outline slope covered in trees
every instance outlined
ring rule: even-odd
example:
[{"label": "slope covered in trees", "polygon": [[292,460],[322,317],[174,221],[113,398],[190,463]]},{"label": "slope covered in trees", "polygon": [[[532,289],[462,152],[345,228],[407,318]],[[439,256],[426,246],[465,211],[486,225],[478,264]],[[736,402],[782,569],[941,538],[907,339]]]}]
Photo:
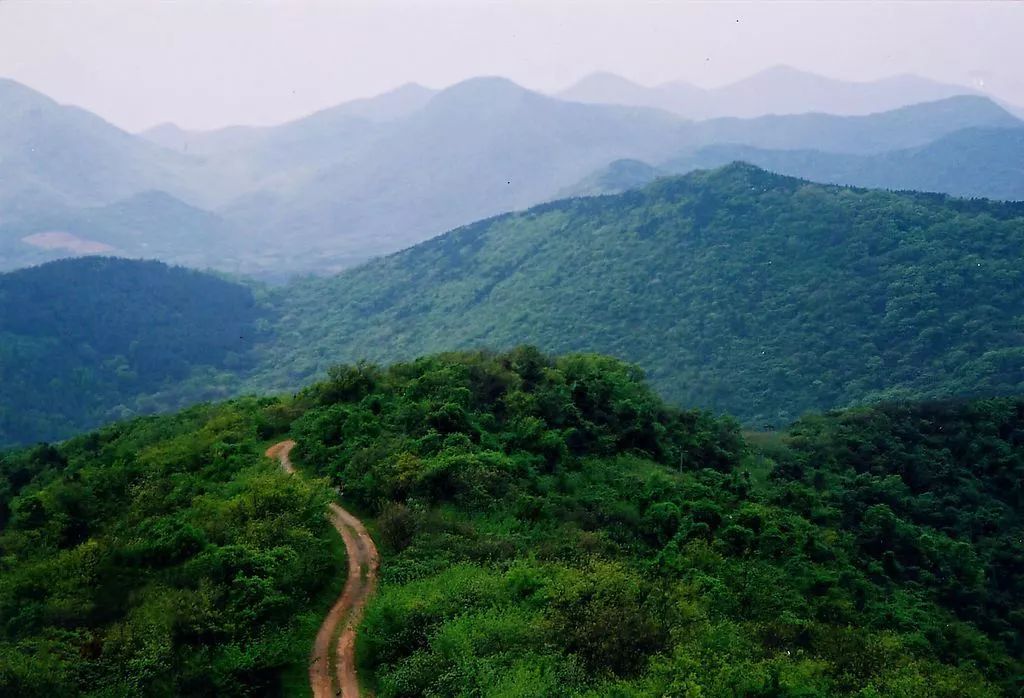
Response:
[{"label": "slope covered in trees", "polygon": [[[386,368],[366,364],[336,367],[326,380],[284,400],[247,400],[109,427],[61,445],[7,454],[0,461],[0,691],[17,694],[274,694],[313,638],[301,633],[323,580],[334,574],[323,515],[327,489],[309,475],[329,477],[346,505],[364,513],[382,551],[381,586],[367,613],[357,644],[362,680],[380,696],[732,696],[1010,696],[1019,692],[1024,621],[1019,480],[1024,472],[1024,401],[1009,399],[879,406],[806,418],[787,433],[741,435],[734,421],[667,406],[645,385],[637,368],[590,354],[551,358],[527,347],[505,353],[444,354]],[[263,444],[288,434],[299,442],[293,454],[304,476],[283,478],[261,454]]]},{"label": "slope covered in trees", "polygon": [[[591,356],[550,361],[526,350],[496,357],[440,357],[382,373],[366,367],[337,373],[312,394],[317,402],[294,426],[308,464],[344,483],[346,496],[379,513],[376,526],[385,547],[381,595],[371,606],[359,650],[380,696],[427,695],[786,695],[795,696],[882,695],[981,696],[1015,693],[1020,669],[1020,513],[1011,504],[1018,494],[998,491],[1024,468],[1024,403],[1011,401],[877,410],[822,418],[766,450],[746,451],[730,423],[665,408],[623,365]],[[921,488],[928,469],[944,481],[934,497]]]},{"label": "slope covered in trees", "polygon": [[563,201],[473,224],[339,276],[290,285],[277,299],[281,312],[276,342],[267,346],[261,381],[286,388],[340,360],[392,360],[455,347],[508,347],[527,340],[549,351],[599,351],[639,363],[662,394],[674,402],[730,412],[750,424],[787,424],[802,413],[888,397],[1024,392],[1024,206],[824,186],[770,174],[744,164],[660,181],[644,189],[616,196]]},{"label": "slope covered in trees", "polygon": [[89,427],[142,412],[176,408],[195,401],[226,396],[230,375],[252,367],[251,348],[258,338],[261,312],[249,288],[210,275],[152,262],[135,262],[104,257],[64,261],[0,275],[0,416],[0,445],[66,437]]},{"label": "slope covered in trees", "polygon": [[6,696],[84,695],[96,696],[277,695],[292,674],[303,680],[308,649],[322,614],[344,576],[344,561],[323,512],[331,492],[320,481],[286,476],[263,453],[263,440],[273,432],[275,403],[250,400],[212,407],[199,406],[177,415],[113,425],[55,447],[45,445],[0,457],[0,693]]},{"label": "slope covered in trees", "polygon": [[257,291],[214,277],[144,262],[78,259],[0,277],[0,369],[7,389],[0,396],[0,444],[59,438],[108,420],[246,391],[293,390],[341,361],[406,359],[434,351],[484,346],[500,349],[528,340],[549,351],[600,351],[641,364],[660,393],[673,402],[732,413],[746,424],[784,426],[804,412],[892,398],[1024,393],[1024,206],[823,186],[739,166],[662,180],[645,189],[611,197],[562,201],[467,226],[403,252],[329,279],[310,279]]}]

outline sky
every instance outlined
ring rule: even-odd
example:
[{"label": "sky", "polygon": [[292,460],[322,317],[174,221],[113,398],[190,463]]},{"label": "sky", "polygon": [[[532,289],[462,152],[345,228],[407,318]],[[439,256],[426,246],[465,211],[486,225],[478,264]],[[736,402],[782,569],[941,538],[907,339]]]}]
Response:
[{"label": "sky", "polygon": [[377,94],[410,81],[440,88],[476,75],[502,75],[532,89],[557,90],[594,71],[610,71],[646,85],[681,79],[706,87],[724,84],[780,63],[836,78],[866,80],[906,73],[979,87],[1013,104],[1024,105],[1024,2],[645,2],[641,0],[336,0],[332,2],[245,2],[221,0],[79,0],[75,2],[0,0],[0,76],[17,80],[62,102],[81,106],[132,132],[165,122],[200,130],[228,125],[280,123],[347,100]]}]

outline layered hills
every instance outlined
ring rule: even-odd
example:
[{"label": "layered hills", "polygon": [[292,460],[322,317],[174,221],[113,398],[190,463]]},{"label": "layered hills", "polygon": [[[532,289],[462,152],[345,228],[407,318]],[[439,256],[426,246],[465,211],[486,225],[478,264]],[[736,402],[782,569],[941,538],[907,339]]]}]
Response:
[{"label": "layered hills", "polygon": [[[708,146],[820,151],[841,159],[882,156],[892,151],[919,148],[964,129],[1018,129],[1021,123],[996,103],[978,95],[956,95],[867,115],[798,114],[691,121],[659,109],[609,104],[585,104],[538,94],[500,78],[477,78],[437,91],[411,85],[371,99],[343,104],[279,126],[257,128],[241,126],[194,134],[167,125],[141,135],[129,134],[80,109],[61,105],[9,80],[0,89],[0,268],[6,269],[99,248],[125,257],[156,257],[169,262],[275,277],[306,271],[331,272],[401,249],[477,219],[551,200],[593,172],[619,159],[634,159],[658,165]],[[946,159],[900,174],[912,189],[942,188],[958,169]],[[1015,193],[1015,187],[998,187],[992,194]],[[188,216],[187,229],[173,223]],[[882,174],[898,171],[896,160]]]},{"label": "layered hills", "polygon": [[922,146],[871,154],[855,154],[803,149],[770,149],[739,145],[715,145],[698,148],[662,161],[656,166],[635,160],[618,161],[596,171],[561,193],[568,196],[616,193],[641,186],[661,176],[717,167],[739,160],[776,172],[820,182],[898,190],[913,190],[948,193],[958,196],[1010,200],[1024,200],[1024,128],[970,128],[954,132]]},{"label": "layered hills", "polygon": [[[510,347],[527,341],[549,351],[598,351],[634,362],[645,370],[656,389],[673,402],[734,414],[747,424],[783,426],[808,411],[886,399],[1017,393],[1024,390],[1024,271],[1024,210],[1023,205],[819,185],[740,164],[657,181],[645,188],[618,195],[560,201],[464,226],[420,245],[329,278],[311,278],[254,293],[246,287],[218,279],[214,297],[238,300],[204,308],[201,321],[182,311],[181,323],[217,323],[219,315],[242,336],[192,358],[203,372],[216,371],[221,381],[175,379],[176,390],[288,390],[317,377],[335,363],[360,360],[393,361],[451,348]],[[47,286],[50,296],[77,294],[81,302],[139,317],[141,324],[125,331],[120,356],[147,332],[145,296],[103,297],[114,276],[127,272],[144,285],[147,272],[127,261],[103,270],[91,262],[67,262],[0,277],[9,287]],[[111,392],[75,389],[97,403],[87,412],[41,398],[59,424],[87,426],[122,404],[129,410],[150,404],[138,396],[162,389],[129,381]],[[11,359],[5,374],[27,388],[4,394],[6,415],[23,415],[33,384],[52,379],[48,361],[23,364]],[[101,311],[75,311],[62,318],[81,334],[102,330]],[[47,335],[54,351],[82,358],[91,355],[63,330]],[[32,312],[33,304],[3,303],[0,327]],[[161,278],[180,279],[183,293],[201,300],[207,292],[185,290],[196,277],[160,269]],[[10,431],[4,441],[61,435],[67,430]],[[106,375],[110,352],[99,352],[83,367]]]},{"label": "layered hills", "polygon": [[750,423],[786,424],[804,412],[897,395],[932,396],[977,391],[1014,392],[1024,388],[1021,321],[1024,316],[1024,207],[919,194],[901,194],[818,185],[737,164],[719,170],[660,180],[644,189],[616,196],[567,200],[477,223],[336,277],[293,286],[280,295],[284,329],[269,355],[288,380],[321,372],[334,360],[403,358],[457,346],[509,346],[525,340],[551,351],[592,350],[621,357],[642,365],[657,388],[674,402],[726,411]]},{"label": "layered hills", "polygon": [[785,66],[775,66],[719,88],[704,89],[679,80],[650,87],[637,84],[612,73],[594,73],[557,93],[561,98],[583,102],[642,106],[663,109],[691,119],[705,119],[719,117],[756,117],[771,114],[785,115],[815,112],[842,115],[862,115],[886,111],[918,103],[934,101],[960,95],[977,94],[976,90],[960,85],[945,84],[912,75],[900,75],[873,81],[853,81],[833,79]]}]

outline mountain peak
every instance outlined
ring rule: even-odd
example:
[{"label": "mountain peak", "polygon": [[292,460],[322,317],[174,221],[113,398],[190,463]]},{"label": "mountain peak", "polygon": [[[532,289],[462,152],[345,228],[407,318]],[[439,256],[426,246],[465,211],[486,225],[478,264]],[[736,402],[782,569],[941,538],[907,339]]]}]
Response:
[{"label": "mountain peak", "polygon": [[493,76],[470,78],[443,89],[434,96],[429,103],[429,108],[452,108],[456,109],[477,108],[481,106],[502,107],[511,106],[526,98],[539,95],[506,78]]},{"label": "mountain peak", "polygon": [[827,86],[845,82],[840,80],[836,80],[814,73],[798,69],[790,66],[779,64],[757,72],[745,78],[736,81],[719,89],[728,91],[737,88],[746,89],[752,86],[766,87],[770,89],[777,89],[781,87]]},{"label": "mountain peak", "polygon": [[584,76],[565,91],[585,86],[589,87],[598,86],[616,86],[641,87],[641,85],[620,75],[606,71],[597,71]]},{"label": "mountain peak", "polygon": [[682,177],[707,182],[719,183],[730,182],[741,182],[761,186],[774,186],[789,187],[804,180],[772,172],[744,160],[736,160],[716,168],[695,171]]},{"label": "mountain peak", "polygon": [[1020,121],[1007,110],[988,97],[980,94],[963,94],[950,96],[924,103],[909,105],[889,112],[895,115],[903,115],[925,113],[937,115],[943,115],[947,114],[964,118],[969,117],[975,119],[979,116],[990,118],[994,123],[990,125],[1020,126]]},{"label": "mountain peak", "polygon": [[488,93],[492,94],[503,93],[514,93],[518,94],[530,92],[529,90],[507,78],[499,76],[478,76],[461,81],[442,90],[440,94],[456,94],[461,92],[472,93]]}]

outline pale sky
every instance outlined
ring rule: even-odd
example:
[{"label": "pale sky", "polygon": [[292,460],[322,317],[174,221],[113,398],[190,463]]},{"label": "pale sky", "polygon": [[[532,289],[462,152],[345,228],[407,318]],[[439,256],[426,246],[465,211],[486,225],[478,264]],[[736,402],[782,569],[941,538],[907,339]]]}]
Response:
[{"label": "pale sky", "polygon": [[1009,102],[1024,106],[1024,2],[807,2],[717,3],[590,0],[377,0],[265,2],[114,0],[68,2],[0,0],[0,76],[12,78],[63,102],[82,106],[131,131],[168,121],[190,128],[279,123],[349,99],[373,95],[409,81],[440,88],[474,75],[504,75],[527,87],[548,91],[560,88],[591,72],[605,69],[646,85],[680,79],[704,86],[720,85],[773,65],[784,64],[838,78],[864,80],[905,73],[978,86]]}]

